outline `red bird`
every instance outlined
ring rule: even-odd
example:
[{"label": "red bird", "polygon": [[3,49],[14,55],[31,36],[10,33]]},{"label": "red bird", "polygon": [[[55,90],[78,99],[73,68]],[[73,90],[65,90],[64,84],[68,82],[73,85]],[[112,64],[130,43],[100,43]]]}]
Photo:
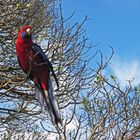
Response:
[{"label": "red bird", "polygon": [[16,51],[19,63],[19,64],[23,70],[23,71],[27,73],[30,79],[34,81],[36,89],[35,93],[38,100],[42,108],[46,110],[47,109],[50,115],[52,122],[56,124],[59,122],[61,123],[60,115],[58,106],[56,102],[56,100],[53,94],[52,84],[51,83],[50,76],[50,72],[52,72],[52,76],[53,75],[56,82],[58,88],[58,81],[54,72],[51,64],[47,57],[39,45],[33,43],[32,39],[31,30],[31,26],[24,26],[19,30],[16,42]]}]

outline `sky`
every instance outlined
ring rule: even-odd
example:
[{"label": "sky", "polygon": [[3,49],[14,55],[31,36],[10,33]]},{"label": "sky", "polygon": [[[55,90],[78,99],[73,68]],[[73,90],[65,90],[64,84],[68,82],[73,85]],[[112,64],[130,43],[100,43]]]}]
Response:
[{"label": "sky", "polygon": [[127,80],[135,79],[133,84],[136,85],[140,83],[140,70],[139,72],[140,66],[140,7],[140,0],[62,0],[62,4],[64,16],[67,17],[73,13],[73,11],[76,11],[74,16],[72,20],[74,21],[72,22],[81,22],[84,18],[86,14],[90,20],[83,26],[86,30],[86,35],[93,44],[101,43],[100,44],[99,46],[103,52],[106,56],[109,55],[107,49],[108,51],[108,45],[112,46],[115,52],[115,54],[112,60],[111,67],[113,73],[117,76],[119,81],[123,84],[126,84]]}]

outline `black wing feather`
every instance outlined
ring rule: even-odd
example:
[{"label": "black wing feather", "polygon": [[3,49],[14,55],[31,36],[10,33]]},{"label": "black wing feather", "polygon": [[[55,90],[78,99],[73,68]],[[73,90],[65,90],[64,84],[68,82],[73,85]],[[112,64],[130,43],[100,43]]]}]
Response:
[{"label": "black wing feather", "polygon": [[58,89],[59,87],[58,80],[54,72],[53,67],[51,63],[43,51],[40,46],[34,43],[33,43],[32,47],[38,54],[39,52],[38,56],[39,55],[47,65],[50,71],[51,71],[54,78],[56,82]]}]

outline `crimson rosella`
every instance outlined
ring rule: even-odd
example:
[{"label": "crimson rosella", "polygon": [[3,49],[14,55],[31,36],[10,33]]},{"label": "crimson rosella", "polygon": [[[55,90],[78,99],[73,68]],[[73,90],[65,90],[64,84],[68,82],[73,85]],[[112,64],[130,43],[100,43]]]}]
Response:
[{"label": "crimson rosella", "polygon": [[53,94],[53,90],[52,85],[50,78],[50,71],[52,74],[56,82],[58,88],[58,81],[54,72],[53,69],[52,65],[43,51],[40,46],[32,42],[31,26],[24,26],[19,30],[16,42],[16,51],[20,67],[24,70],[23,71],[27,73],[29,78],[35,83],[35,89],[36,89],[35,93],[38,100],[42,108],[43,109],[48,110],[49,113],[51,118],[52,122],[56,124],[61,123],[60,114],[58,106],[55,98]]}]

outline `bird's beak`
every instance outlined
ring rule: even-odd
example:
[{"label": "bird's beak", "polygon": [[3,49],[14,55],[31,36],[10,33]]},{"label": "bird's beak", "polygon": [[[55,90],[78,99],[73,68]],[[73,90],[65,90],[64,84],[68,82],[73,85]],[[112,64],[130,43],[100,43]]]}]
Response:
[{"label": "bird's beak", "polygon": [[29,27],[26,31],[29,36],[31,33],[31,29]]}]

